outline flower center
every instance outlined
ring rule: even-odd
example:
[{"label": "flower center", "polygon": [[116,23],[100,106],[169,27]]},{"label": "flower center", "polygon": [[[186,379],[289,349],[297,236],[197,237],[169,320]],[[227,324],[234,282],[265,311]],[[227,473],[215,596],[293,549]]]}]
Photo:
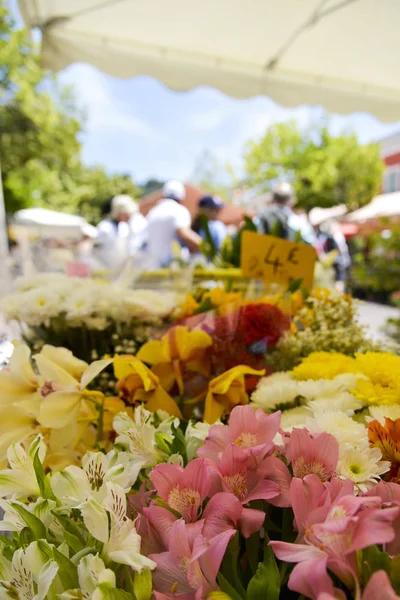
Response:
[{"label": "flower center", "polygon": [[350,472],[355,475],[357,475],[361,474],[361,469],[359,465],[355,464],[351,464],[349,467]]},{"label": "flower center", "polygon": [[196,520],[199,515],[201,504],[201,499],[198,491],[190,488],[185,488],[181,489],[177,486],[171,490],[168,497],[168,505],[174,510],[180,513],[185,520],[191,522]]},{"label": "flower center", "polygon": [[44,397],[48,396],[49,394],[54,392],[57,391],[57,386],[55,382],[53,381],[45,381],[45,383],[41,386],[40,390],[40,394]]},{"label": "flower center", "polygon": [[257,437],[256,435],[249,432],[244,432],[237,438],[235,442],[237,446],[245,448],[248,448],[253,447],[257,445]]},{"label": "flower center", "polygon": [[244,473],[236,473],[233,475],[227,475],[223,478],[225,483],[230,490],[239,500],[243,501],[247,495],[246,477]]},{"label": "flower center", "polygon": [[306,475],[313,474],[317,475],[322,482],[329,480],[331,476],[331,473],[324,464],[317,461],[306,462],[303,456],[300,456],[293,464],[293,473],[294,477],[303,479]]}]

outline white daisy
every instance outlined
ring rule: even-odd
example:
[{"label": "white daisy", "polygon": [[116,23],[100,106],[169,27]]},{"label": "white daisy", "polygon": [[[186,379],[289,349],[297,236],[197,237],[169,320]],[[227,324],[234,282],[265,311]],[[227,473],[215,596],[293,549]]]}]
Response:
[{"label": "white daisy", "polygon": [[308,402],[308,406],[314,414],[324,413],[328,411],[341,411],[349,416],[353,415],[355,411],[361,409],[363,406],[363,402],[348,392],[342,392],[330,397],[321,396],[312,401]]},{"label": "white daisy", "polygon": [[379,481],[381,475],[390,469],[390,462],[381,460],[382,454],[378,448],[370,448],[367,441],[356,445],[352,444],[341,444],[339,448],[339,459],[336,471],[337,475],[344,479],[351,479],[356,485],[361,492],[365,492]]},{"label": "white daisy", "polygon": [[395,420],[400,418],[400,405],[382,405],[370,406],[369,409],[370,416],[366,415],[365,418],[366,422],[368,423],[374,420],[378,420],[382,426],[385,424],[385,417]]},{"label": "white daisy", "polygon": [[252,395],[251,400],[253,408],[260,408],[266,412],[272,412],[285,405],[291,405],[299,394],[299,389],[298,382],[288,373],[276,373],[268,377],[262,378],[258,384],[256,389]]},{"label": "white daisy", "polygon": [[307,419],[306,426],[311,433],[317,433],[326,432],[331,434],[336,438],[339,443],[347,443],[356,444],[366,439],[367,432],[365,427],[361,424],[356,422],[349,416],[339,411],[326,411],[328,412],[315,414],[313,418]]}]

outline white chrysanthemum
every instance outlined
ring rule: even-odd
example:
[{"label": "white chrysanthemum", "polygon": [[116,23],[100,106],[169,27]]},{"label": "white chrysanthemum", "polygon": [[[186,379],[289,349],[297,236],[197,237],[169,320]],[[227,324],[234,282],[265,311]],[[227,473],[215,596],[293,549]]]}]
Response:
[{"label": "white chrysanthemum", "polygon": [[385,424],[385,417],[390,419],[395,420],[400,418],[400,405],[393,404],[395,405],[378,405],[369,407],[369,411],[370,415],[366,415],[365,418],[366,422],[368,423],[374,420],[378,420],[382,426]]},{"label": "white chrysanthemum", "polygon": [[313,380],[299,381],[298,384],[299,392],[306,400],[311,401],[315,399],[321,397],[325,397],[323,398],[334,396],[344,390],[341,385],[332,380],[318,379],[320,380]]},{"label": "white chrysanthemum", "polygon": [[48,322],[50,318],[58,316],[59,312],[60,299],[57,290],[52,287],[50,288],[43,288],[33,289],[27,292],[24,292],[20,308],[20,314],[19,318],[30,325],[38,325]]},{"label": "white chrysanthemum", "polygon": [[72,321],[77,320],[84,320],[92,315],[93,309],[93,304],[91,296],[84,290],[78,289],[75,293],[71,293],[71,294],[66,300],[64,304],[63,308],[67,314],[67,319]]},{"label": "white chrysanthemum", "polygon": [[298,382],[288,373],[277,373],[268,377],[262,378],[251,397],[251,401],[253,408],[260,408],[267,412],[272,412],[278,408],[280,408],[284,405],[293,403],[297,396],[299,396]]},{"label": "white chrysanthemum", "polygon": [[349,416],[339,411],[327,411],[329,412],[315,414],[314,417],[307,420],[306,426],[311,433],[319,433],[326,432],[332,434],[337,440],[339,444],[346,443],[356,444],[366,439],[367,433],[366,428],[361,424],[356,422]]},{"label": "white chrysanthemum", "polygon": [[344,479],[350,479],[354,482],[361,492],[365,492],[379,481],[381,475],[390,469],[390,462],[386,461],[382,461],[382,454],[378,448],[370,448],[366,441],[363,443],[355,444],[341,444],[339,448],[339,459],[336,471],[337,475]]},{"label": "white chrysanthemum", "polygon": [[343,391],[347,391],[352,389],[356,387],[357,382],[360,378],[365,379],[367,378],[361,373],[357,374],[351,373],[344,373],[334,377],[333,381],[340,386]]},{"label": "white chrysanthemum", "polygon": [[328,411],[341,411],[349,416],[353,415],[355,411],[361,409],[363,406],[363,402],[348,392],[341,392],[334,396],[330,397],[319,397],[308,403],[308,406],[314,414],[326,413]]},{"label": "white chrysanthemum", "polygon": [[297,407],[283,411],[281,419],[281,428],[285,431],[291,431],[295,427],[304,427],[307,420],[312,414],[310,409],[306,406]]}]

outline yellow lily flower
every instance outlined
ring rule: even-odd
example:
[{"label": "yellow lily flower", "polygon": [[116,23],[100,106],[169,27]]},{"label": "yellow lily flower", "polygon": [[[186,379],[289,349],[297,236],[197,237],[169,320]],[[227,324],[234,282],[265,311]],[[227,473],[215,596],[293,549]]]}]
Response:
[{"label": "yellow lily flower", "polygon": [[154,412],[161,409],[169,414],[182,418],[182,415],[178,406],[161,385],[158,377],[136,357],[127,355],[129,356],[114,356],[114,371],[115,375],[118,380],[117,387],[123,398],[127,399],[130,403],[144,403],[147,410]]},{"label": "yellow lily flower", "polygon": [[138,359],[152,366],[152,371],[157,375],[163,388],[168,391],[172,389],[173,385],[177,382],[180,394],[184,393],[183,371],[200,373],[206,377],[209,375],[209,362],[206,355],[206,349],[212,345],[212,338],[205,332],[201,330],[190,331],[186,326],[177,326],[170,329],[161,339],[147,342],[139,351],[137,355]]},{"label": "yellow lily flower", "polygon": [[181,306],[179,310],[179,317],[181,318],[185,318],[191,316],[194,312],[200,305],[193,296],[189,293],[187,293],[185,299],[185,301]]},{"label": "yellow lily flower", "polygon": [[208,423],[212,424],[223,417],[225,413],[229,413],[235,406],[248,403],[248,396],[245,389],[245,375],[254,375],[263,376],[266,370],[256,370],[244,365],[238,365],[223,373],[209,382],[208,390],[205,402],[204,421]]},{"label": "yellow lily flower", "polygon": [[[39,383],[36,375],[33,370],[30,360],[30,351],[27,345],[19,344],[15,346],[8,365],[0,371],[0,409],[7,408],[17,403],[22,405],[25,403],[31,403],[33,399],[37,402],[41,400],[38,391]],[[33,412],[36,414],[38,408]]]}]

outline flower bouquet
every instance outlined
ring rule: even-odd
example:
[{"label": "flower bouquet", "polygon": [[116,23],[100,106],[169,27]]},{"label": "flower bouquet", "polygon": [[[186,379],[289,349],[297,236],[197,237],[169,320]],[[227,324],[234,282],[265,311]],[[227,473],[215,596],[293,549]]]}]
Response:
[{"label": "flower bouquet", "polygon": [[17,281],[16,292],[2,299],[1,307],[8,321],[15,320],[20,326],[23,339],[37,352],[43,344],[68,347],[78,358],[89,361],[105,354],[113,354],[117,352],[134,352],[163,327],[176,307],[176,294],[166,292],[162,294],[148,290],[131,290],[104,282],[55,274],[42,274],[31,278]]}]

